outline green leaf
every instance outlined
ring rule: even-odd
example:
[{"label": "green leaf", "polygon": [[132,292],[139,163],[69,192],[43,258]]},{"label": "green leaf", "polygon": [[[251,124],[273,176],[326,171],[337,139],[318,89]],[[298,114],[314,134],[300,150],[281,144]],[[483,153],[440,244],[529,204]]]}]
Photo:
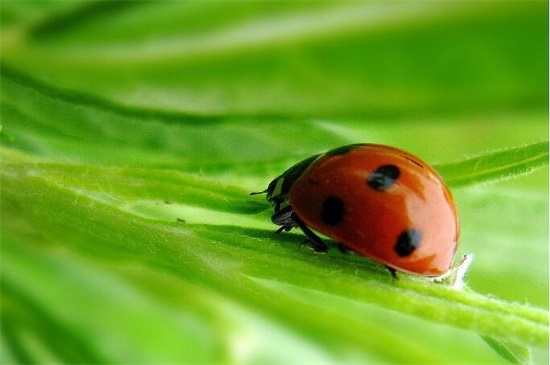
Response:
[{"label": "green leaf", "polygon": [[[204,116],[223,115],[278,115],[291,116],[394,115],[422,114],[427,110],[454,112],[467,109],[480,110],[498,110],[513,107],[545,106],[546,102],[546,2],[531,1],[526,3],[502,2],[489,4],[470,2],[404,3],[338,2],[273,2],[269,4],[250,2],[203,4],[196,2],[149,3],[145,2],[106,3],[86,2],[53,6],[39,19],[22,17],[4,29],[2,62],[71,92],[77,92],[121,109],[166,113],[171,112]],[[15,12],[21,7],[9,2],[3,5],[4,11]]]},{"label": "green leaf", "polygon": [[[5,2],[0,3],[2,58],[0,66],[0,232],[2,261],[0,283],[2,289],[0,359],[2,363],[457,363],[543,363],[548,357],[548,142],[547,75],[547,2],[437,3],[187,2]],[[332,241],[327,255],[317,255],[301,244],[304,235],[293,231],[275,235],[269,202],[248,192],[262,190],[276,176],[300,159],[340,145],[361,142],[389,144],[408,150],[435,166],[451,187],[460,214],[461,240],[458,255],[475,255],[462,288],[402,273],[395,281],[382,266],[363,257],[340,253]]]},{"label": "green leaf", "polygon": [[[526,345],[530,344],[542,346],[548,342],[547,312],[438,286],[426,281],[403,278],[398,282],[392,282],[390,276],[369,263],[332,255],[323,260],[310,256],[305,258],[297,251],[268,246],[262,247],[258,238],[267,235],[247,227],[260,225],[251,221],[243,226],[214,226],[210,224],[220,210],[252,212],[237,194],[204,181],[202,185],[187,177],[151,171],[149,186],[144,183],[141,169],[98,168],[29,163],[17,163],[2,165],[2,184],[5,195],[3,206],[9,211],[16,211],[18,206],[33,206],[27,221],[41,221],[42,234],[64,240],[70,240],[74,249],[103,257],[112,257],[145,263],[150,261],[149,255],[154,255],[154,266],[163,267],[186,281],[221,290],[220,285],[233,289],[226,296],[246,299],[257,292],[272,293],[266,297],[253,298],[258,306],[292,318],[294,313],[278,306],[289,300],[315,305],[324,310],[330,310],[325,297],[330,295],[349,300],[359,298],[384,308],[411,314],[433,321],[468,329],[497,338]],[[189,204],[209,208],[197,216],[185,216],[197,212],[185,206]],[[201,269],[199,257],[208,258],[209,273]],[[226,215],[224,220],[245,223],[241,218]],[[268,302],[272,295],[280,296],[278,304],[274,306]],[[187,223],[176,223],[176,214],[182,215]],[[97,240],[93,237],[103,237],[90,248],[87,243]],[[236,253],[239,257],[240,265],[231,259]],[[309,326],[321,326],[311,318]],[[290,260],[297,255],[302,256],[300,261]],[[173,185],[182,186],[177,194]],[[158,223],[147,223],[152,216]],[[170,196],[172,200],[163,202],[164,196]],[[163,181],[156,187],[151,181]],[[28,191],[42,192],[29,196]],[[243,279],[249,284],[242,288]],[[337,278],[338,285],[331,284]],[[177,262],[186,262],[180,267]],[[167,205],[169,209],[158,208]],[[188,240],[191,245],[182,244]],[[213,200],[209,200],[209,190]],[[319,300],[312,299],[320,295]]]},{"label": "green leaf", "polygon": [[548,141],[491,153],[473,158],[467,159],[454,163],[437,166],[435,167],[445,179],[449,185],[454,186],[473,185],[491,181],[495,181],[517,177],[523,174],[530,173],[537,169],[548,165],[548,154],[549,146]]},{"label": "green leaf", "polygon": [[487,336],[481,337],[504,358],[510,362],[514,364],[532,364],[531,355],[529,349],[523,346],[521,346],[515,343],[504,343]]}]

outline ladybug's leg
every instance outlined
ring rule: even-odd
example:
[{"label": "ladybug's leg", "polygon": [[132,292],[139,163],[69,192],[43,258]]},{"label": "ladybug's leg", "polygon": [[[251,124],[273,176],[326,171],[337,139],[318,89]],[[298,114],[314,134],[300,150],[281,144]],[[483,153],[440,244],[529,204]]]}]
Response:
[{"label": "ladybug's leg", "polygon": [[394,280],[398,279],[398,277],[395,269],[392,268],[388,266],[385,266],[385,268],[389,271],[391,275]]},{"label": "ladybug's leg", "polygon": [[294,221],[293,216],[294,216],[292,208],[288,205],[280,209],[280,203],[276,203],[275,212],[271,217],[272,222],[277,225],[282,227],[277,230],[277,234],[283,231],[288,231],[294,227],[297,227],[297,225]]},{"label": "ladybug's leg", "polygon": [[318,253],[325,253],[328,251],[328,247],[326,243],[318,236],[303,223],[298,217],[293,214],[292,217],[297,226],[301,229],[306,236],[314,251]]},{"label": "ladybug's leg", "polygon": [[357,254],[357,252],[350,248],[340,243],[338,243],[338,248],[341,253],[346,254]]},{"label": "ladybug's leg", "polygon": [[271,218],[273,223],[282,226],[275,232],[278,234],[284,231],[288,231],[295,227],[299,227],[307,237],[308,241],[311,245],[315,252],[322,253],[327,252],[328,248],[325,242],[306,226],[294,213],[290,205],[284,207],[279,209],[273,214]]}]

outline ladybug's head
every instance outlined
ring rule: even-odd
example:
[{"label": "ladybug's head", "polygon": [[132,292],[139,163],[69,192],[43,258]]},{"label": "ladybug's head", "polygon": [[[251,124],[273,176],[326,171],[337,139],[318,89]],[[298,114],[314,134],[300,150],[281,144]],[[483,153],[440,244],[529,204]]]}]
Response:
[{"label": "ladybug's head", "polygon": [[266,190],[255,192],[250,193],[250,195],[266,194],[266,200],[275,205],[280,203],[287,199],[287,196],[290,188],[287,183],[285,183],[286,178],[282,175],[271,181]]},{"label": "ladybug's head", "polygon": [[311,164],[315,160],[320,156],[318,155],[314,155],[296,164],[271,181],[266,190],[259,192],[251,193],[252,195],[266,193],[266,200],[276,206],[276,211],[280,205],[288,200],[288,195],[294,182],[301,177],[304,172]]}]

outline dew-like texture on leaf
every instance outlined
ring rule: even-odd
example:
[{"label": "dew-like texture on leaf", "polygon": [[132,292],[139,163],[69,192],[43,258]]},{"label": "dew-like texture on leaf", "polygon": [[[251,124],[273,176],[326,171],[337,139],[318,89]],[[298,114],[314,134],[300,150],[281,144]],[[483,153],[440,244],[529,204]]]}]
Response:
[{"label": "dew-like texture on leaf", "polygon": [[[542,363],[548,358],[548,54],[546,2],[262,2],[203,2],[5,1],[0,3],[0,198],[2,363],[299,363],[515,364]],[[459,212],[461,236],[458,255],[475,255],[462,289],[399,272],[396,281],[385,268],[361,256],[341,253],[331,241],[327,255],[316,254],[301,244],[305,238],[297,229],[277,235],[270,218],[273,210],[263,195],[254,195],[295,163],[335,148],[356,143],[381,143],[407,150],[435,167],[450,187]],[[377,187],[387,188],[398,175],[386,168],[375,180]],[[334,223],[339,215],[326,215]]]}]

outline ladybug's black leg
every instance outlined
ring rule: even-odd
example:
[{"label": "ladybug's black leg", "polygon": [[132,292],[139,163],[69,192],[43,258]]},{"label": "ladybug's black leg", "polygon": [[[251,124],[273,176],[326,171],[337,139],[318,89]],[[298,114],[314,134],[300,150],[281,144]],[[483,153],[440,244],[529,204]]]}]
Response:
[{"label": "ladybug's black leg", "polygon": [[312,247],[315,252],[320,253],[325,253],[328,251],[328,247],[326,243],[318,236],[303,223],[298,217],[293,214],[292,216],[293,220],[296,224],[303,232],[307,236],[308,240]]},{"label": "ladybug's black leg", "polygon": [[357,252],[350,248],[340,243],[338,243],[338,248],[341,253],[346,254],[357,254]]},{"label": "ladybug's black leg", "polygon": [[291,207],[289,205],[279,209],[273,214],[271,218],[273,223],[282,226],[275,232],[278,234],[284,231],[288,231],[295,227],[299,227],[307,237],[308,241],[311,245],[314,251],[320,253],[324,253],[328,251],[328,247],[324,241],[319,237],[302,222],[294,213]]},{"label": "ladybug's black leg", "polygon": [[279,225],[282,227],[276,232],[279,233],[283,231],[288,231],[292,228],[298,226],[294,221],[293,217],[294,215],[292,209],[289,205],[286,206],[281,209],[278,202],[275,208],[275,213],[271,217],[272,222],[277,225]]},{"label": "ladybug's black leg", "polygon": [[396,270],[388,266],[385,266],[385,268],[389,271],[391,275],[394,280],[397,280],[398,278],[396,271]]},{"label": "ladybug's black leg", "polygon": [[284,231],[289,231],[294,227],[292,226],[282,226],[278,229],[277,229],[275,233],[278,235],[279,234],[283,232]]}]

